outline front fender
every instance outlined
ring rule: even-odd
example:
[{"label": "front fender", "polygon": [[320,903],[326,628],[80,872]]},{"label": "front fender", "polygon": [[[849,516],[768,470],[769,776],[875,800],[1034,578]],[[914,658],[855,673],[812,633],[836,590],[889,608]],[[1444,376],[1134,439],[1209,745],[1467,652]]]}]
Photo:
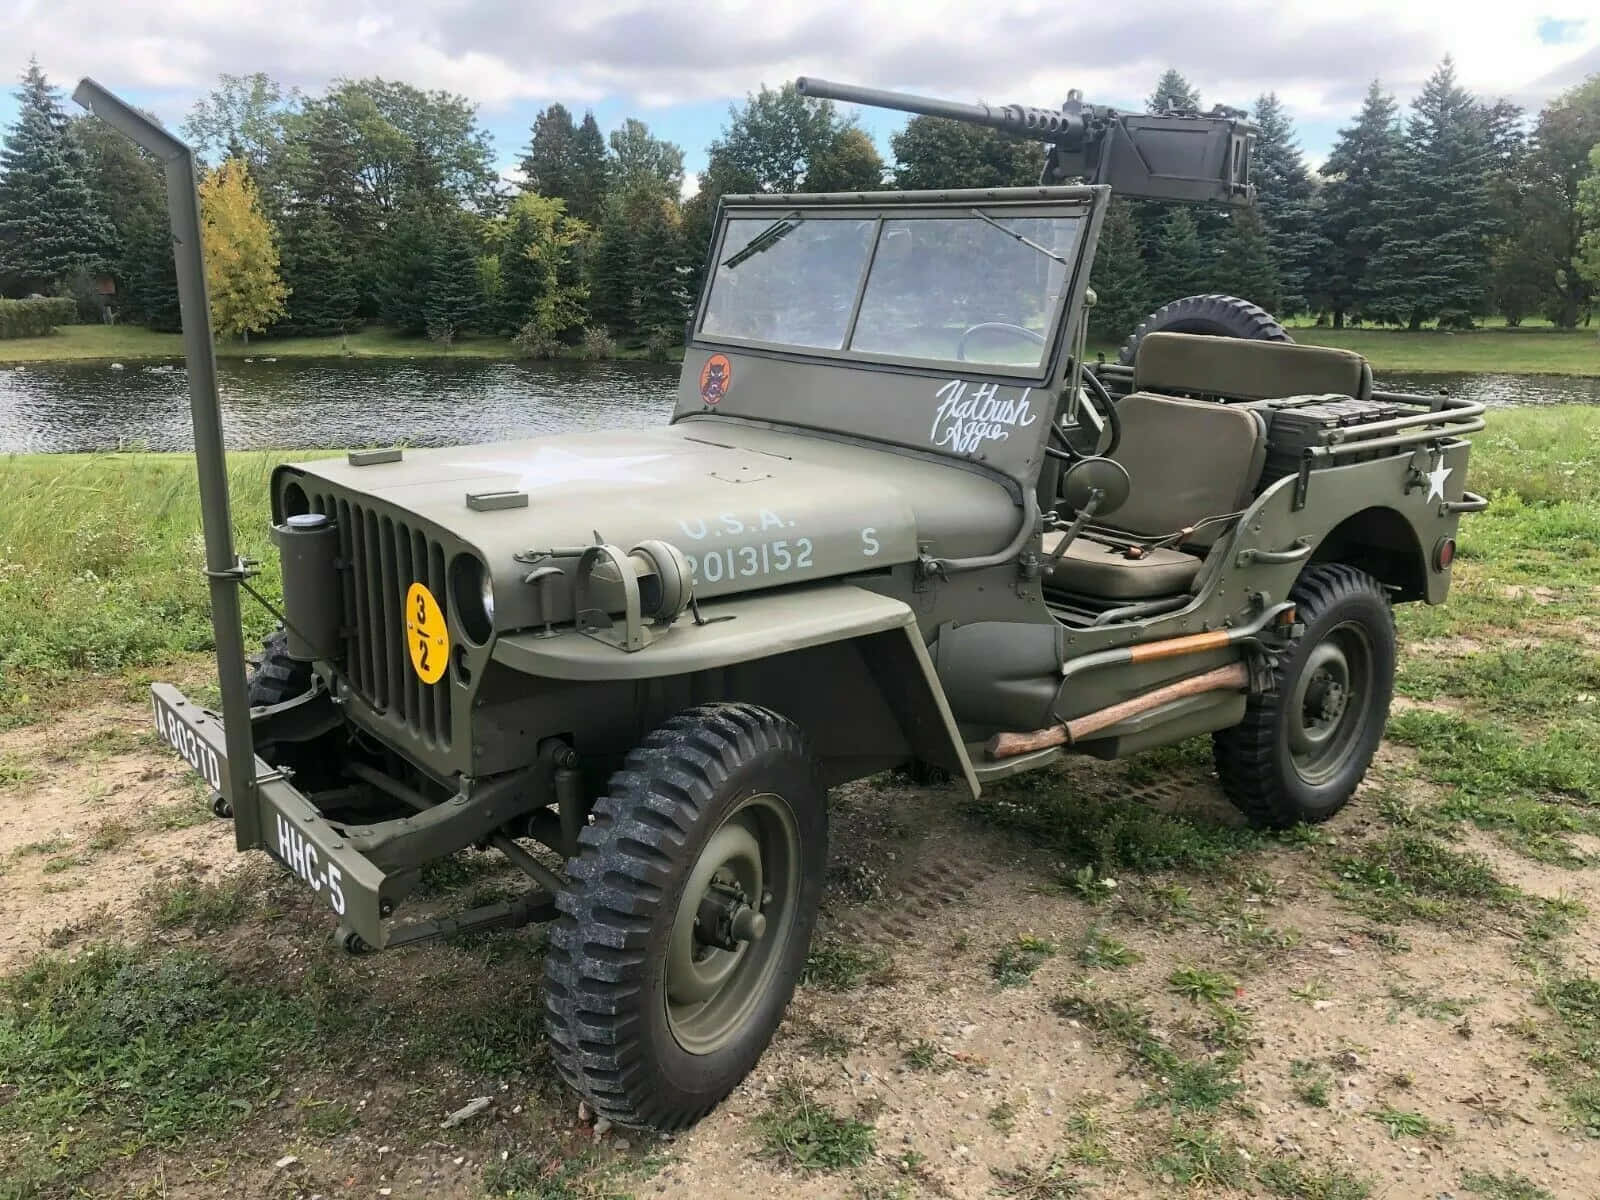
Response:
[{"label": "front fender", "polygon": [[[686,614],[645,649],[630,654],[571,628],[550,638],[529,632],[499,637],[492,651],[493,660],[530,677],[592,683],[647,680],[695,676],[725,668],[759,668],[762,662],[841,643],[853,643],[917,757],[961,775],[974,796],[979,785],[911,607],[899,600],[848,584],[832,583],[721,598],[701,605],[702,624]],[[856,696],[828,697],[830,680],[824,677],[806,680],[814,705],[847,713]]]}]

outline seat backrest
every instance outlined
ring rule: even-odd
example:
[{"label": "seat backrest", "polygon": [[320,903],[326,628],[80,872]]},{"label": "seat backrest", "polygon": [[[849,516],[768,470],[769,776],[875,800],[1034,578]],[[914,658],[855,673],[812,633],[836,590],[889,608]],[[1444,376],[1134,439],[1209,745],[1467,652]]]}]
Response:
[{"label": "seat backrest", "polygon": [[[1111,456],[1127,470],[1132,485],[1128,501],[1103,523],[1107,527],[1145,536],[1170,534],[1204,518],[1238,511],[1248,506],[1264,464],[1266,450],[1265,423],[1258,412],[1243,407],[1136,392],[1117,403],[1123,432],[1117,452]],[[1221,526],[1199,531],[1190,542],[1206,546],[1222,532]]]},{"label": "seat backrest", "polygon": [[1257,400],[1330,393],[1370,400],[1373,385],[1370,367],[1362,355],[1343,349],[1159,331],[1145,336],[1139,343],[1135,359],[1133,387],[1137,391]]}]

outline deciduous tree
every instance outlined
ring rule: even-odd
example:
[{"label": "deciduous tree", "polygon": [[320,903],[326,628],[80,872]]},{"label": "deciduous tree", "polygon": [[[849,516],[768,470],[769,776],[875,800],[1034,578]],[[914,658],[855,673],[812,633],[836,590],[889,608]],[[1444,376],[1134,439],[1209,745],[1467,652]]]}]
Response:
[{"label": "deciduous tree", "polygon": [[287,290],[278,273],[279,255],[271,226],[263,214],[246,164],[241,160],[229,159],[207,174],[199,188],[204,231],[205,263],[213,329],[222,336],[243,336],[264,330],[283,313]]},{"label": "deciduous tree", "polygon": [[1039,181],[1045,155],[1042,143],[1011,136],[984,127],[927,116],[915,116],[889,140],[895,159],[894,186],[907,190],[958,187],[1000,187],[1033,185]]}]

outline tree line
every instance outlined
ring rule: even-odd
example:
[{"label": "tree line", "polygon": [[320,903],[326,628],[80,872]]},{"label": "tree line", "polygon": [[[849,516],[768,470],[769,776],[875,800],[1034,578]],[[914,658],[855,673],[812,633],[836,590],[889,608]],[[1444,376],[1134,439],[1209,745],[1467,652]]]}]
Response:
[{"label": "tree line", "polygon": [[[765,87],[731,108],[694,193],[685,201],[683,150],[634,117],[606,135],[594,117],[553,103],[535,117],[514,185],[496,175],[492,143],[465,97],[380,79],[340,80],[309,96],[259,75],[226,77],[190,110],[181,130],[208,165],[201,186],[213,320],[223,336],[340,334],[370,322],[448,343],[467,333],[511,337],[532,356],[579,346],[604,354],[619,340],[662,354],[682,336],[720,196],[730,193],[1013,186],[1038,181],[1043,147],[986,129],[919,115],[890,138],[893,164],[883,162],[868,135],[828,103]],[[1307,167],[1288,114],[1272,92],[1251,105],[1257,207],[1229,212],[1117,198],[1108,213],[1093,274],[1099,301],[1090,318],[1098,337],[1121,337],[1159,303],[1200,292],[1228,291],[1280,314],[1313,314],[1326,322],[1464,328],[1492,314],[1514,325],[1535,314],[1566,328],[1590,320],[1600,275],[1600,75],[1556,98],[1532,119],[1513,105],[1468,94],[1446,58],[1405,113],[1376,80],[1321,168]],[[33,62],[21,81],[19,113],[0,150],[0,295],[72,295],[88,320],[101,312],[109,279],[118,319],[170,330],[179,322],[160,166],[128,141],[90,117],[68,118],[57,91]],[[1147,101],[1151,111],[1198,111],[1202,97],[1176,70],[1167,71]]]}]

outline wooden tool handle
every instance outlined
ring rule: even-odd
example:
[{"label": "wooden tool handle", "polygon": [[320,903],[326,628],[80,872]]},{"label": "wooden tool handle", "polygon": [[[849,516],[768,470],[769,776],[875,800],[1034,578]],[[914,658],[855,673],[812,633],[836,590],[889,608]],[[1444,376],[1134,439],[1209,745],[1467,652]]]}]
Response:
[{"label": "wooden tool handle", "polygon": [[1122,721],[1175,700],[1219,690],[1245,690],[1250,684],[1249,667],[1241,661],[1165,685],[1124,701],[1056,725],[1025,733],[1000,733],[991,738],[986,747],[986,756],[992,760],[1003,759],[1056,746],[1078,742]]}]

